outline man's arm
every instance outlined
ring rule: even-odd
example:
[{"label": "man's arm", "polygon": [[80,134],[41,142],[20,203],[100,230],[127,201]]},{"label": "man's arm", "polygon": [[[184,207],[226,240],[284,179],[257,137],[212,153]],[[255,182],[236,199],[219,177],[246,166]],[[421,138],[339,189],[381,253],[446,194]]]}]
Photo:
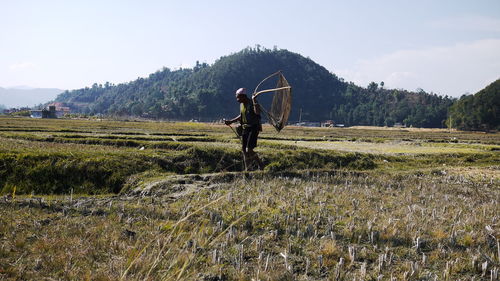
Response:
[{"label": "man's arm", "polygon": [[262,114],[261,113],[260,103],[259,105],[257,102],[256,97],[252,97],[253,107],[254,113],[258,115]]},{"label": "man's arm", "polygon": [[229,125],[236,122],[240,120],[241,116],[241,114],[236,117],[230,120],[224,120],[225,125]]}]

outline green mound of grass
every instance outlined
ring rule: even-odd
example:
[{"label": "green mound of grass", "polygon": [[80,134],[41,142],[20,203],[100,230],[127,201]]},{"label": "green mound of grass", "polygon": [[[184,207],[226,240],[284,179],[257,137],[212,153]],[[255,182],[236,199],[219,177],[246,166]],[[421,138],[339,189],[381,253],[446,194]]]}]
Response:
[{"label": "green mound of grass", "polygon": [[33,193],[38,194],[55,194],[68,193],[72,188],[75,193],[97,194],[102,193],[114,193],[119,192],[127,177],[132,174],[143,171],[148,168],[153,168],[154,164],[151,160],[143,157],[111,154],[107,155],[73,155],[69,153],[35,154],[25,153],[21,154],[1,153],[0,158],[0,164],[3,168],[0,172],[0,184],[2,193],[9,193],[13,192],[25,194]]},{"label": "green mound of grass", "polygon": [[[118,193],[132,176],[184,174],[199,174],[238,171],[243,169],[239,142],[228,128],[218,124],[151,122],[121,122],[110,120],[41,120],[13,118],[2,118],[0,125],[0,192],[7,193],[14,191],[18,193],[63,194],[71,192],[89,194]],[[460,132],[434,131],[416,132],[412,131],[308,128],[289,127],[278,135],[269,127],[264,126],[257,151],[266,166],[265,173],[272,174],[317,170],[343,170],[356,171],[373,169],[397,173],[411,173],[415,171],[441,171],[448,167],[489,167],[499,162],[498,146],[499,134],[480,134]],[[393,144],[405,139],[404,150],[396,151]],[[382,147],[382,151],[391,153],[374,153],[375,147]],[[442,140],[456,140],[456,143],[440,142]],[[354,143],[345,140],[360,140]]]},{"label": "green mound of grass", "polygon": [[[148,171],[157,171],[163,173],[188,174],[198,174],[242,170],[241,153],[236,149],[226,149],[206,146],[202,147],[193,146],[182,150],[170,151],[124,151],[104,153],[100,152],[46,152],[38,151],[14,153],[6,152],[0,153],[0,164],[3,168],[0,172],[0,186],[2,194],[14,192],[21,194],[62,194],[70,192],[88,194],[119,193],[127,180],[130,176]],[[333,169],[340,168],[363,169],[371,169],[376,167],[374,156],[356,153],[335,153],[326,151],[304,150],[289,150],[284,151],[261,153],[266,165],[266,171],[275,172],[314,169]]]}]

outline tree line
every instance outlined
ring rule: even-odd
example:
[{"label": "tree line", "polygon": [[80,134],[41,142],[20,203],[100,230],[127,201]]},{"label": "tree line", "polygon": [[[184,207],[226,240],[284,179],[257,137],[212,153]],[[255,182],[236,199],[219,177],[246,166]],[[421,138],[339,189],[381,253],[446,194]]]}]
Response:
[{"label": "tree line", "polygon": [[450,107],[448,124],[452,127],[464,130],[478,130],[487,131],[500,129],[500,78],[474,95],[464,95]]},{"label": "tree line", "polygon": [[[320,121],[329,120],[349,126],[360,125],[391,126],[398,123],[416,127],[445,127],[448,114],[448,110],[456,99],[446,96],[441,96],[421,90],[415,92],[399,89],[385,89],[383,82],[377,83],[373,82],[366,88],[345,81],[310,59],[290,51],[276,48],[269,49],[259,47],[247,48],[239,52],[222,57],[211,65],[197,62],[193,68],[173,70],[164,68],[144,78],[139,78],[131,82],[115,85],[107,82],[103,85],[95,84],[91,87],[65,92],[58,96],[56,101],[65,103],[75,111],[88,114],[99,114],[123,116],[134,116],[155,119],[187,120],[191,119],[212,120],[232,116],[239,111],[234,96],[235,89],[246,87],[250,93],[263,78],[280,69],[293,87],[293,103],[290,121],[304,120],[311,121]],[[271,102],[271,95],[262,95],[260,101],[266,108]],[[274,87],[271,81],[263,87]]]}]

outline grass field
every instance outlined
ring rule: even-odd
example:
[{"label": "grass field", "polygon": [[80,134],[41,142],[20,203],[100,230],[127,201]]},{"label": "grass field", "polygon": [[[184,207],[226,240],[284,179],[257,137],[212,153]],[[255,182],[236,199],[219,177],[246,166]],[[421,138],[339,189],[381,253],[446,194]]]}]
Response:
[{"label": "grass field", "polygon": [[405,280],[498,280],[500,265],[500,134],[439,130],[368,128],[316,128],[286,127],[279,135],[265,125],[257,149],[267,167],[263,171],[243,172],[238,140],[230,129],[220,124],[87,120],[0,118],[0,188],[3,196],[0,200],[0,279],[59,280]]}]

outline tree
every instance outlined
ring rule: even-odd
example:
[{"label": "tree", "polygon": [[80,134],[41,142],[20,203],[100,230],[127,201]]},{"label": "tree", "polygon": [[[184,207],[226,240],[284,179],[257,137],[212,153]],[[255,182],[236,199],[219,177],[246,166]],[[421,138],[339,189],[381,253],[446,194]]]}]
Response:
[{"label": "tree", "polygon": [[378,84],[374,82],[372,82],[368,85],[367,89],[370,91],[375,92],[377,90],[378,86]]},{"label": "tree", "polygon": [[481,130],[488,131],[492,129],[500,129],[500,116],[499,112],[500,104],[500,78],[474,95],[464,95],[450,107],[449,116],[452,121],[452,126],[464,130]]}]

